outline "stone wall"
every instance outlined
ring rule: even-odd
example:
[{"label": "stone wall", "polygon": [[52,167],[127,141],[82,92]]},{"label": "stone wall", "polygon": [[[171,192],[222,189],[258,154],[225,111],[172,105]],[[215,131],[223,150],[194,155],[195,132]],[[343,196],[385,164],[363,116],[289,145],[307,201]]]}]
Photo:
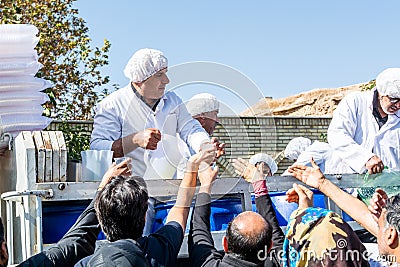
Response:
[{"label": "stone wall", "polygon": [[[283,151],[288,143],[292,138],[301,136],[310,138],[312,140],[318,140],[323,141],[323,136],[327,131],[331,117],[297,117],[276,116],[272,117],[220,117],[220,123],[213,135],[226,144],[226,154],[219,162],[222,176],[235,176],[233,170],[229,163],[234,159],[238,157],[247,158],[256,153],[262,152],[267,153],[276,158],[279,169],[277,175],[281,174],[291,163],[287,159],[283,158]],[[92,122],[72,121],[71,124],[85,130],[89,133],[92,129]],[[60,122],[54,121],[48,128],[48,130],[57,130]]]}]

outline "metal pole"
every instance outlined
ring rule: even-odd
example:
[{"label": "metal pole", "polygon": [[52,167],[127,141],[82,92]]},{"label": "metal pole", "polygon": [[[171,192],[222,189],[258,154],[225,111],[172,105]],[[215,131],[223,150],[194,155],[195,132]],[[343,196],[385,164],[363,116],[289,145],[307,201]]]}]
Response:
[{"label": "metal pole", "polygon": [[39,253],[43,251],[43,247],[42,230],[42,201],[40,196],[36,195],[36,227],[37,233],[36,231],[37,239],[37,252]]},{"label": "metal pole", "polygon": [[6,206],[7,226],[7,242],[9,258],[9,262],[10,264],[14,264],[14,252],[13,247],[14,249],[13,242],[13,222],[12,218],[13,218],[12,206],[12,202],[10,201],[6,201]]}]

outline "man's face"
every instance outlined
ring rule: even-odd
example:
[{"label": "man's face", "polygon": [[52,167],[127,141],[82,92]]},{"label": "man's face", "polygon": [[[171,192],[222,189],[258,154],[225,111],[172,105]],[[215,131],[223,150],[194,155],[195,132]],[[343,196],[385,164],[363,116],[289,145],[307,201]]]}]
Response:
[{"label": "man's face", "polygon": [[167,74],[167,69],[163,69],[153,75],[144,81],[140,83],[139,84],[140,89],[141,89],[139,93],[147,100],[147,99],[152,100],[157,100],[161,98],[164,94],[166,85],[170,82],[168,77]]},{"label": "man's face", "polygon": [[386,114],[393,114],[399,110],[400,108],[400,98],[392,98],[388,96],[380,96],[379,99],[381,107]]},{"label": "man's face", "polygon": [[216,127],[219,122],[218,115],[218,111],[216,110],[217,111],[213,111],[202,113],[200,116],[196,117],[196,118],[209,135],[212,135]]}]

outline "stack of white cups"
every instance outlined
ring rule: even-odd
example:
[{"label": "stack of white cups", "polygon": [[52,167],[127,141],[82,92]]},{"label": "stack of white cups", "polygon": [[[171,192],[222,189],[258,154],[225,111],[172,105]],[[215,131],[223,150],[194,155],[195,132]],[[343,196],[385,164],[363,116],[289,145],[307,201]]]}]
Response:
[{"label": "stack of white cups", "polygon": [[[50,82],[43,79],[34,77],[37,72],[42,66],[38,61],[38,56],[35,47],[40,39],[36,37],[38,30],[34,25],[20,24],[1,24],[0,27],[0,134],[7,133],[11,133],[14,137],[21,131],[26,131],[41,130],[48,126],[52,119],[42,116],[43,110],[42,104],[49,100],[48,96],[40,91],[52,86]],[[0,142],[0,148],[6,144]]]}]

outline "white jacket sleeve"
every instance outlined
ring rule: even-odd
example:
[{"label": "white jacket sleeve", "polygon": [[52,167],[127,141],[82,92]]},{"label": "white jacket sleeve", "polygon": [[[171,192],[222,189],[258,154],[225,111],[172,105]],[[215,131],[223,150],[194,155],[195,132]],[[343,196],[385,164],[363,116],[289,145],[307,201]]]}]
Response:
[{"label": "white jacket sleeve", "polygon": [[95,114],[93,129],[91,137],[90,145],[90,149],[95,150],[111,150],[112,145],[114,141],[120,139],[122,136],[122,123],[117,113],[116,108],[109,103],[105,104],[100,102],[97,107],[96,116]]},{"label": "white jacket sleeve", "polygon": [[[328,129],[328,142],[331,146],[350,167],[359,173],[365,172],[365,164],[374,154],[363,147],[358,143],[354,139],[357,131],[368,131],[368,129],[359,129],[357,119],[360,119],[362,112],[367,112],[367,107],[360,107],[358,106],[366,104],[354,95],[349,95],[342,100],[335,111],[331,122]],[[368,124],[365,121],[364,125]],[[360,125],[363,125],[361,121]]]},{"label": "white jacket sleeve", "polygon": [[180,104],[178,107],[178,132],[182,140],[189,146],[197,153],[199,152],[201,144],[206,141],[210,141],[210,138],[208,134],[197,120],[192,118],[191,114],[187,110],[185,104]]}]

